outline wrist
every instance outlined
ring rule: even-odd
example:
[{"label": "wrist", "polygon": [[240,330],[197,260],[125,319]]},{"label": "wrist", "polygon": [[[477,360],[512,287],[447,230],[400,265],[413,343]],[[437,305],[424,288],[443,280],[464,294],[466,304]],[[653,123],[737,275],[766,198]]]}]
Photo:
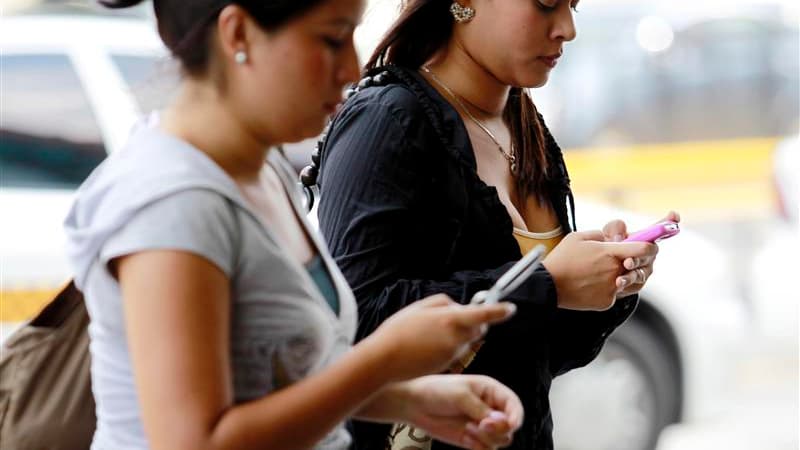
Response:
[{"label": "wrist", "polygon": [[400,423],[409,423],[413,422],[413,415],[414,407],[418,402],[419,398],[415,396],[413,386],[413,381],[406,381],[393,383],[387,387],[388,395],[386,396],[385,405],[393,421]]},{"label": "wrist", "polygon": [[365,420],[382,423],[406,423],[411,422],[415,404],[414,400],[420,398],[413,395],[408,382],[400,382],[396,383],[390,383],[377,393],[355,413],[355,417]]},{"label": "wrist", "polygon": [[381,385],[399,381],[402,379],[395,368],[395,356],[397,353],[394,348],[395,346],[381,338],[380,333],[374,333],[356,345],[354,349],[362,354],[370,368],[375,379],[381,381]]},{"label": "wrist", "polygon": [[398,422],[411,424],[417,427],[423,414],[424,405],[432,398],[436,398],[437,394],[437,390],[431,390],[431,381],[441,378],[441,375],[429,375],[412,379],[404,382],[394,383],[393,385],[396,390],[395,398],[398,403],[395,407],[398,417]]}]

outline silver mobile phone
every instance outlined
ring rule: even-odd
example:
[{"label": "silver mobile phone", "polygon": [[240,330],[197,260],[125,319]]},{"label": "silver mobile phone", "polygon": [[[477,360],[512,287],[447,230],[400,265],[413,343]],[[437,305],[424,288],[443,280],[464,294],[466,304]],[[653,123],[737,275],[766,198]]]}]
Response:
[{"label": "silver mobile phone", "polygon": [[489,290],[485,290],[475,293],[471,300],[472,304],[489,304],[496,303],[503,299],[520,286],[535,270],[542,260],[546,250],[545,246],[540,244],[534,248],[504,273]]}]

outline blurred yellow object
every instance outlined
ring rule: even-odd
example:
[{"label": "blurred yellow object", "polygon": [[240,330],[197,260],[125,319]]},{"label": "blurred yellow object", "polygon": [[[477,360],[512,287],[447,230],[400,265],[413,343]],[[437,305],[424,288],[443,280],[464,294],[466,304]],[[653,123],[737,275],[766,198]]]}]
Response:
[{"label": "blurred yellow object", "polygon": [[0,322],[19,322],[31,319],[58,293],[59,289],[53,289],[3,290],[0,294]]},{"label": "blurred yellow object", "polygon": [[635,146],[620,148],[577,149],[564,152],[575,194],[609,203],[643,213],[658,215],[672,209],[701,220],[718,220],[767,215],[773,210],[772,191],[770,185],[771,155],[778,138],[757,138],[730,140]]}]

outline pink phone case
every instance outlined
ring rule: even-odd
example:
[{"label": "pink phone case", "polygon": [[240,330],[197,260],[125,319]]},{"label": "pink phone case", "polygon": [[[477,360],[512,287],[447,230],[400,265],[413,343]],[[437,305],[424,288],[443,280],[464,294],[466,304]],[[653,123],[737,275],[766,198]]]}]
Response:
[{"label": "pink phone case", "polygon": [[633,241],[641,241],[654,243],[667,238],[674,236],[680,232],[679,224],[669,221],[658,223],[630,235],[625,240],[626,242]]}]

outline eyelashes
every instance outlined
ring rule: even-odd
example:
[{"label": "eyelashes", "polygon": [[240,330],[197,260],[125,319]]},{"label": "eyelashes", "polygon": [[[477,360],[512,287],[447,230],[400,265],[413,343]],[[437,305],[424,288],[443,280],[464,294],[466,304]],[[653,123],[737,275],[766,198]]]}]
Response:
[{"label": "eyelashes", "polygon": [[345,44],[344,40],[327,37],[323,37],[323,40],[327,46],[333,50],[338,50],[342,48]]},{"label": "eyelashes", "polygon": [[[559,4],[560,0],[537,0],[538,5],[544,10],[549,12],[555,10]],[[570,7],[574,12],[578,12],[577,7],[579,0],[571,0]]]}]

